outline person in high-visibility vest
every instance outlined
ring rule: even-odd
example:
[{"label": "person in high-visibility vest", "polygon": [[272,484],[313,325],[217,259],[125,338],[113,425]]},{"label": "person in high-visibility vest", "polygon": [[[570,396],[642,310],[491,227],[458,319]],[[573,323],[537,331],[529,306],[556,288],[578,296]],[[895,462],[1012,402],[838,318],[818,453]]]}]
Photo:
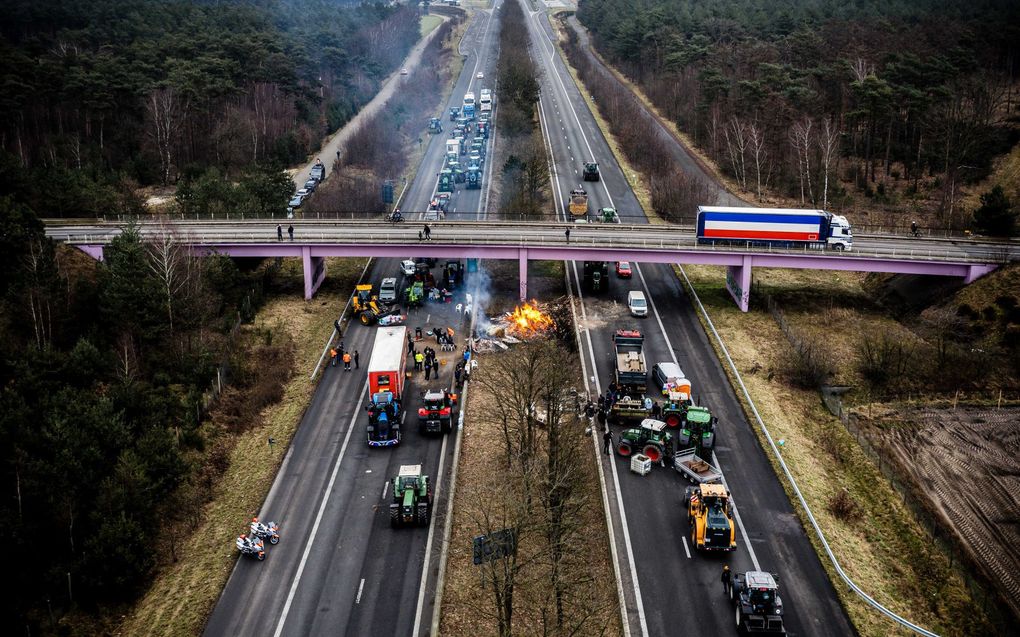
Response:
[{"label": "person in high-visibility vest", "polygon": [[345,369],[345,371],[351,371],[351,362],[352,358],[350,352],[345,352],[343,356],[343,360]]},{"label": "person in high-visibility vest", "polygon": [[335,367],[337,365],[337,361],[338,355],[336,348],[335,347],[330,349],[331,362],[331,366]]}]

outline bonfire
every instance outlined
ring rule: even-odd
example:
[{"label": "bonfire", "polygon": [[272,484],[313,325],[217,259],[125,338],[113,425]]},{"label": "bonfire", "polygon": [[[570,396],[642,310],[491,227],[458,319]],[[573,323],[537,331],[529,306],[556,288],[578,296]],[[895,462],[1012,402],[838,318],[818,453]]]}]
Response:
[{"label": "bonfire", "polygon": [[508,314],[508,331],[519,338],[527,339],[549,330],[554,327],[554,322],[549,316],[540,310],[536,300],[518,306]]}]

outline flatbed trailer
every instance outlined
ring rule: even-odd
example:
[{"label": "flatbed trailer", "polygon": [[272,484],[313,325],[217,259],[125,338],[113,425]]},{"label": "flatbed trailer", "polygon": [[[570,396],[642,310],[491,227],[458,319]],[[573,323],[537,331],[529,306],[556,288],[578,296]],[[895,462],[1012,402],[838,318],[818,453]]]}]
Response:
[{"label": "flatbed trailer", "polygon": [[708,484],[721,482],[722,474],[720,470],[701,458],[697,456],[695,447],[679,451],[674,456],[674,469],[683,475],[690,481],[696,484]]}]

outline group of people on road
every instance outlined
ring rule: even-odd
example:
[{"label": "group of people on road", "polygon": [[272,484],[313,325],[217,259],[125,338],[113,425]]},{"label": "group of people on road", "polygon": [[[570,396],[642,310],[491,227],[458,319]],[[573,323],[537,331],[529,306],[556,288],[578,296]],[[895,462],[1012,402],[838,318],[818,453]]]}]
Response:
[{"label": "group of people on road", "polygon": [[[278,224],[277,229],[278,241],[283,241],[283,230],[282,225]],[[289,237],[290,241],[294,241],[294,229],[293,225],[289,225],[287,230]]]},{"label": "group of people on road", "polygon": [[339,360],[343,362],[345,371],[352,371],[351,363],[354,362],[354,369],[358,369],[360,365],[360,356],[358,350],[354,350],[353,353],[345,350],[343,338],[341,339],[336,347],[331,347],[330,351],[331,361],[331,366],[336,367]]},{"label": "group of people on road", "polygon": [[423,228],[418,234],[419,241],[426,240],[431,240],[431,230],[430,226],[426,223]]},{"label": "group of people on road", "polygon": [[431,375],[438,379],[439,375],[439,362],[436,355],[436,351],[430,347],[426,347],[421,351],[417,351],[411,343],[411,353],[413,353],[415,366],[416,371],[424,371],[425,375],[425,380],[429,380]]}]

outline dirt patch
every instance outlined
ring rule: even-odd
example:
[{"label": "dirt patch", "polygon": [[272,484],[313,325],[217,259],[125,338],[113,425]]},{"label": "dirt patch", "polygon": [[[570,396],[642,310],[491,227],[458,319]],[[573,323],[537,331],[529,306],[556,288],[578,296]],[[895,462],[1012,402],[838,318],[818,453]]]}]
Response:
[{"label": "dirt patch", "polygon": [[992,409],[974,407],[963,407],[956,409],[898,409],[873,421],[868,436],[879,441],[894,460],[899,470],[928,501],[943,523],[955,533],[958,541],[998,587],[1014,613],[1020,618],[1020,554],[1015,549],[1020,543],[1020,408]]}]

